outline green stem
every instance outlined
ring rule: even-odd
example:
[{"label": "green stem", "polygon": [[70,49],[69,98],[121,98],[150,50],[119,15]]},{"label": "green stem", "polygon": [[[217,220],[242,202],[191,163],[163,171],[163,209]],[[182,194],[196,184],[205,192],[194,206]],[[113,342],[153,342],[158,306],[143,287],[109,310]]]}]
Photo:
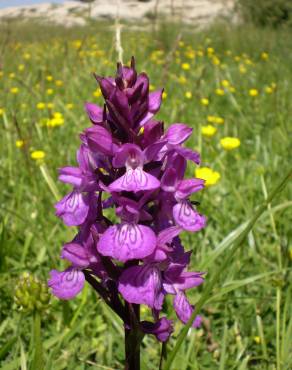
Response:
[{"label": "green stem", "polygon": [[33,321],[33,338],[34,352],[34,356],[32,364],[32,370],[42,370],[44,369],[43,356],[43,351],[41,337],[41,317],[39,312],[35,310]]},{"label": "green stem", "polygon": [[219,275],[228,268],[228,266],[234,255],[241,245],[250,231],[253,227],[255,223],[261,215],[266,209],[267,205],[273,200],[275,196],[279,194],[283,189],[287,183],[292,174],[290,169],[288,173],[281,182],[271,193],[267,198],[265,202],[257,209],[259,210],[254,211],[254,215],[243,230],[233,242],[233,246],[229,254],[222,265],[215,268],[213,272],[213,276],[207,284],[202,296],[196,305],[196,307],[191,316],[189,320],[182,330],[178,338],[175,346],[173,350],[169,352],[169,356],[164,366],[164,370],[169,370],[175,357],[183,342],[196,316],[210,296],[211,291],[218,281]]}]

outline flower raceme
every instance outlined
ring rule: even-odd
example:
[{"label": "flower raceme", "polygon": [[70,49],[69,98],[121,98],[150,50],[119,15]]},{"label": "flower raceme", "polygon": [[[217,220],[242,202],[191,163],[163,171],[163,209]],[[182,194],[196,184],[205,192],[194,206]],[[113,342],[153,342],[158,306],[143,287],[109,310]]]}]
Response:
[{"label": "flower raceme", "polygon": [[[77,152],[77,167],[64,167],[59,170],[59,180],[73,186],[73,190],[55,205],[57,215],[68,226],[78,226],[78,233],[73,240],[63,246],[61,257],[70,262],[71,266],[63,272],[53,270],[48,283],[54,295],[61,299],[71,299],[79,293],[87,280],[110,306],[124,321],[126,327],[131,327],[132,323],[126,310],[129,304],[139,305],[143,304],[152,309],[154,322],[142,321],[138,324],[141,332],[154,334],[160,342],[167,340],[172,331],[172,322],[165,317],[160,317],[166,295],[173,295],[173,306],[178,318],[185,324],[190,317],[193,309],[186,296],[186,291],[203,283],[203,274],[199,272],[187,272],[191,252],[185,252],[179,236],[182,231],[197,232],[205,227],[206,219],[197,210],[190,199],[191,195],[203,189],[206,181],[198,178],[184,179],[188,160],[199,165],[200,159],[199,153],[182,146],[192,133],[192,129],[183,123],[174,123],[164,132],[164,123],[154,118],[161,105],[163,89],[149,93],[149,79],[145,73],[137,74],[133,57],[129,67],[118,65],[116,78],[95,76],[105,101],[103,108],[91,103],[86,103],[85,108],[92,125],[80,135],[81,145]],[[110,208],[121,221],[115,224],[104,215]],[[198,316],[192,325],[196,327],[201,323]]]}]

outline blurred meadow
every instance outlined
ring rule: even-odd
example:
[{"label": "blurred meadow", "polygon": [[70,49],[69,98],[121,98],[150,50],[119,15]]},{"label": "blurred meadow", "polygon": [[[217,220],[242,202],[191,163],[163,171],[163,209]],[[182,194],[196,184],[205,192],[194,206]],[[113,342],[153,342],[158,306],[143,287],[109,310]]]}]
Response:
[{"label": "blurred meadow", "polygon": [[[206,271],[206,281],[214,277],[214,269],[223,262],[233,241],[254,214],[256,207],[262,203],[291,168],[292,67],[291,28],[262,29],[247,25],[216,24],[204,30],[194,31],[189,26],[161,23],[157,29],[145,31],[134,27],[123,27],[122,34],[125,64],[135,55],[138,71],[145,71],[150,75],[151,89],[165,87],[163,103],[159,117],[167,125],[174,122],[185,122],[193,127],[193,135],[188,145],[200,152],[202,157],[201,167],[188,167],[189,175],[206,178],[208,187],[195,199],[201,203],[198,209],[208,216],[208,227],[198,234],[184,234],[186,250],[192,250],[192,265],[196,271]],[[117,58],[114,28],[103,22],[67,29],[57,26],[46,26],[31,22],[22,24],[11,22],[0,26],[0,143],[1,147],[0,256],[0,367],[4,370],[39,368],[32,361],[37,338],[32,334],[33,316],[24,309],[19,309],[17,294],[25,294],[19,281],[27,272],[45,284],[51,268],[62,269],[66,264],[58,258],[62,244],[74,236],[74,231],[65,227],[55,215],[53,204],[69,190],[57,180],[57,168],[66,165],[74,165],[79,133],[90,124],[83,107],[85,101],[102,104],[101,93],[92,74],[114,75]],[[173,370],[208,369],[270,369],[292,369],[292,298],[291,277],[292,257],[291,234],[291,186],[287,186],[267,208],[221,275],[202,310],[203,324],[199,330],[190,330],[173,364]],[[41,344],[46,370],[122,369],[124,356],[122,323],[101,301],[89,287],[69,303],[51,297],[48,306],[45,288],[41,293],[45,309],[41,311]],[[142,346],[142,369],[157,369],[161,348],[154,338],[146,337]],[[163,309],[175,320],[175,333],[167,347],[170,352],[182,327],[169,306]],[[204,285],[190,293],[191,303],[197,302],[204,289]],[[30,295],[40,295],[39,289],[35,288]]]}]

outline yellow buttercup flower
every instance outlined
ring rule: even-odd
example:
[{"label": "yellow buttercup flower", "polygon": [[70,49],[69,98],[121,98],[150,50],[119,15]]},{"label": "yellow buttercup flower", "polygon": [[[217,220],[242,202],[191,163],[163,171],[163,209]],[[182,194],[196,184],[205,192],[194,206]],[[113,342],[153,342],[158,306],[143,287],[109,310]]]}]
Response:
[{"label": "yellow buttercup flower", "polygon": [[24,64],[20,64],[18,67],[18,69],[20,72],[24,70],[25,67]]},{"label": "yellow buttercup flower", "polygon": [[226,88],[230,86],[230,82],[227,80],[225,79],[221,81],[221,85],[224,87],[226,87]]},{"label": "yellow buttercup flower", "polygon": [[207,167],[200,167],[195,170],[195,177],[205,180],[205,185],[206,187],[214,185],[220,180],[220,173],[216,171],[213,171],[211,168]]},{"label": "yellow buttercup flower", "polygon": [[33,151],[31,154],[31,158],[37,161],[39,160],[43,160],[45,156],[45,152],[40,150],[36,150],[38,151]]},{"label": "yellow buttercup flower", "polygon": [[261,55],[261,59],[266,61],[267,60],[269,59],[269,54],[266,52],[262,52]]},{"label": "yellow buttercup flower", "polygon": [[63,81],[61,80],[56,80],[55,83],[55,85],[59,87],[63,86]]},{"label": "yellow buttercup flower", "polygon": [[190,70],[190,64],[188,63],[183,63],[181,66],[182,69],[185,70]]},{"label": "yellow buttercup flower", "polygon": [[11,93],[16,95],[17,94],[19,93],[19,88],[17,87],[12,87],[10,90]]},{"label": "yellow buttercup flower", "polygon": [[209,99],[207,98],[201,98],[201,100],[200,101],[203,106],[208,106],[209,104]]},{"label": "yellow buttercup flower", "polygon": [[218,116],[214,117],[214,123],[219,124],[223,124],[224,122],[224,118],[220,117],[216,117]]},{"label": "yellow buttercup flower", "polygon": [[46,108],[46,104],[43,102],[39,102],[38,104],[37,102],[36,108],[40,110],[42,110]]},{"label": "yellow buttercup flower", "polygon": [[219,96],[221,96],[225,95],[225,93],[224,89],[218,88],[216,89],[215,90],[215,94]]},{"label": "yellow buttercup flower", "polygon": [[22,148],[24,145],[24,141],[22,140],[16,140],[15,144],[17,148]]},{"label": "yellow buttercup flower", "polygon": [[47,95],[52,95],[54,92],[54,90],[50,88],[46,90]]},{"label": "yellow buttercup flower", "polygon": [[166,99],[167,97],[167,93],[164,91],[163,90],[162,99]]},{"label": "yellow buttercup flower", "polygon": [[93,92],[93,96],[97,98],[101,96],[102,94],[100,89],[99,88]]},{"label": "yellow buttercup flower", "polygon": [[207,117],[207,121],[211,123],[214,123],[216,119],[216,117],[212,115],[208,115]]},{"label": "yellow buttercup flower", "polygon": [[185,96],[187,99],[191,99],[192,97],[192,93],[189,91],[188,90],[185,94]]},{"label": "yellow buttercup flower", "polygon": [[255,97],[259,95],[259,91],[256,89],[254,88],[249,90],[249,94],[251,97]]},{"label": "yellow buttercup flower", "polygon": [[53,76],[49,75],[47,77],[46,75],[46,80],[49,82],[53,81]]},{"label": "yellow buttercup flower", "polygon": [[182,84],[186,84],[187,80],[185,77],[186,76],[180,76],[178,79],[179,83]]},{"label": "yellow buttercup flower", "polygon": [[246,67],[244,65],[240,65],[239,67],[239,71],[241,74],[245,74],[247,71]]},{"label": "yellow buttercup flower", "polygon": [[154,91],[155,90],[155,86],[151,84],[149,86],[149,91]]},{"label": "yellow buttercup flower", "polygon": [[222,146],[225,150],[229,151],[238,148],[240,145],[240,140],[238,138],[234,137],[225,137],[220,140],[221,147]]},{"label": "yellow buttercup flower", "polygon": [[221,63],[219,58],[216,56],[215,55],[212,59],[212,63],[215,65],[220,65],[220,63]]},{"label": "yellow buttercup flower", "polygon": [[208,47],[207,49],[207,53],[210,55],[214,54],[215,51],[213,47]]},{"label": "yellow buttercup flower", "polygon": [[207,126],[202,126],[201,128],[201,132],[203,136],[210,137],[214,136],[217,131],[217,128],[211,125],[205,125]]},{"label": "yellow buttercup flower", "polygon": [[25,53],[23,56],[23,57],[25,60],[29,60],[31,57],[32,56],[28,53]]},{"label": "yellow buttercup flower", "polygon": [[255,336],[253,339],[256,344],[260,344],[261,342],[261,338],[259,336]]},{"label": "yellow buttercup flower", "polygon": [[265,87],[265,91],[267,94],[271,94],[275,91],[274,90],[272,87],[268,86]]}]

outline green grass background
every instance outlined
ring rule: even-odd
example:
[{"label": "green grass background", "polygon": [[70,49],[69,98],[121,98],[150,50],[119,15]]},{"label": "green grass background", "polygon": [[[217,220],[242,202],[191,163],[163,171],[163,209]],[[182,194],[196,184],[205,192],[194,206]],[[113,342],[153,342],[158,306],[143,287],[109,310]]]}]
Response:
[{"label": "green grass background", "polygon": [[[192,269],[207,271],[206,280],[211,279],[214,267],[220,265],[228,251],[229,241],[245,222],[253,216],[254,210],[286,174],[291,166],[292,67],[291,30],[258,29],[248,26],[215,25],[205,30],[195,31],[191,27],[162,23],[158,29],[146,31],[125,27],[121,35],[125,62],[135,55],[138,70],[148,72],[152,86],[164,87],[167,94],[158,117],[167,124],[184,121],[195,129],[187,145],[201,152],[203,165],[221,173],[220,182],[202,192],[196,199],[201,202],[199,210],[208,216],[208,228],[196,234],[183,234],[186,250],[192,250]],[[33,317],[20,311],[14,302],[14,288],[23,272],[29,272],[43,281],[47,280],[50,269],[66,267],[59,257],[62,244],[71,239],[75,231],[64,226],[54,214],[55,199],[37,163],[30,156],[32,150],[44,150],[45,164],[54,186],[59,166],[75,165],[75,154],[79,141],[78,134],[90,124],[82,106],[85,101],[102,103],[102,99],[92,96],[97,87],[92,74],[113,75],[117,58],[113,25],[102,23],[66,30],[60,27],[35,24],[7,23],[0,26],[0,64],[2,73],[0,79],[0,169],[1,199],[0,208],[0,368],[6,370],[33,368],[34,345],[31,334]],[[292,261],[291,232],[291,186],[288,186],[267,209],[228,266],[222,273],[201,313],[205,321],[201,329],[190,331],[173,364],[175,370],[200,369],[292,369],[291,266]],[[67,303],[52,298],[49,308],[43,313],[41,330],[45,369],[123,369],[123,325],[88,286],[77,298]],[[161,348],[154,338],[146,337],[142,345],[142,369],[157,369]],[[217,133],[210,139],[201,136],[201,126],[207,124],[207,115],[223,116],[225,123],[217,126]],[[220,145],[220,137],[237,136],[242,146],[227,153]],[[164,309],[175,320],[175,333],[167,347],[170,352],[182,327],[174,316],[170,299]],[[65,123],[58,127],[46,127],[40,123],[51,117],[54,112],[62,113]],[[235,89],[234,94],[226,90],[224,97],[216,95],[215,90],[223,79],[227,79]],[[190,302],[195,303],[203,290],[205,286],[189,291]],[[35,108],[38,102],[53,103],[55,108],[40,110]],[[70,189],[56,181],[58,192],[63,195]],[[212,48],[221,65],[213,65],[214,57],[206,48]],[[273,83],[277,84],[272,94],[266,93],[265,88]],[[259,90],[258,97],[249,97],[249,89]],[[202,97],[210,99],[207,107],[199,103]],[[182,70],[181,63],[190,63],[190,70]],[[16,140],[24,140],[23,148],[16,147]],[[268,61],[261,58],[261,52],[269,53]],[[191,49],[198,53],[193,60],[189,55]],[[18,95],[10,92],[13,86],[19,89]],[[189,176],[193,176],[195,167],[189,166]],[[55,80],[63,80],[63,86],[56,86]],[[46,93],[49,87],[55,91],[51,96]],[[186,98],[185,92],[192,92],[192,99]],[[185,77],[186,83],[179,83],[181,75]],[[53,76],[53,81],[47,81],[47,76]],[[204,56],[198,56],[199,49]],[[67,104],[74,104],[69,110]]]}]

